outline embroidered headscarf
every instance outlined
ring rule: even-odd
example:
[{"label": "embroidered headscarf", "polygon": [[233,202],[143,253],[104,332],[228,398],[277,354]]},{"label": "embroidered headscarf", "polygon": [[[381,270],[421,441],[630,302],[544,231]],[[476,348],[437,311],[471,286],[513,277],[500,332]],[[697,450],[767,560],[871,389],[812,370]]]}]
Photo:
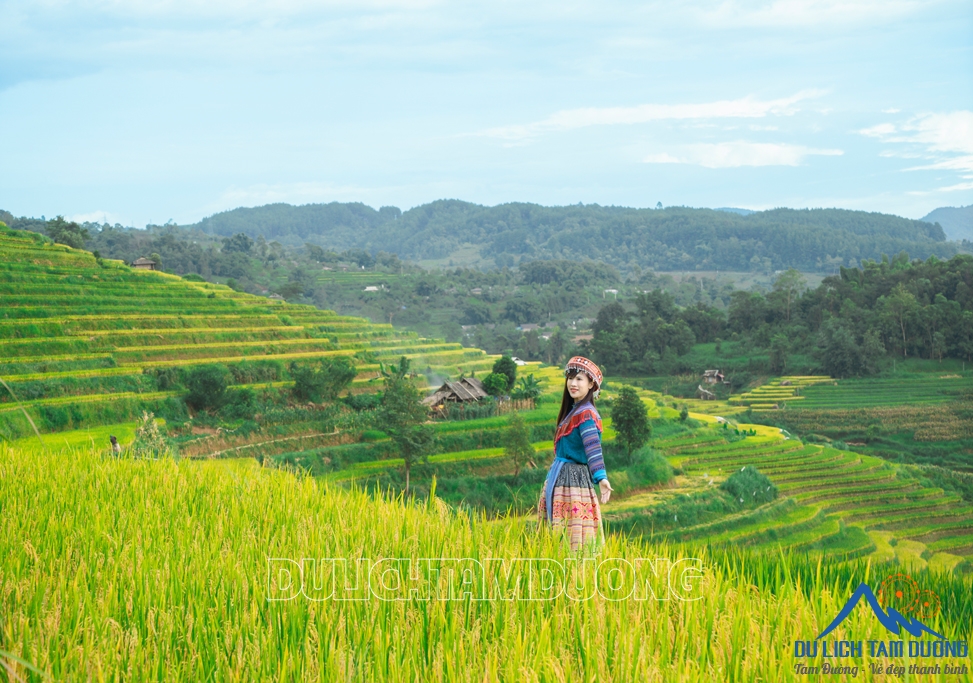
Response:
[{"label": "embroidered headscarf", "polygon": [[601,386],[603,382],[603,376],[599,367],[589,359],[581,356],[575,356],[570,359],[565,367],[565,375],[571,370],[577,370],[585,373],[589,379],[596,387],[593,396],[596,400],[599,395]]},{"label": "embroidered headscarf", "polygon": [[[598,412],[590,401],[583,401],[576,404],[557,427],[555,432],[554,445],[556,450],[557,443],[562,437],[566,436],[585,420],[590,419],[594,421],[599,432],[603,432],[602,421]],[[571,370],[577,370],[586,374],[595,386],[595,391],[591,394],[594,398],[598,397],[603,380],[602,371],[590,360],[579,355],[570,359],[565,368],[565,375]]]}]

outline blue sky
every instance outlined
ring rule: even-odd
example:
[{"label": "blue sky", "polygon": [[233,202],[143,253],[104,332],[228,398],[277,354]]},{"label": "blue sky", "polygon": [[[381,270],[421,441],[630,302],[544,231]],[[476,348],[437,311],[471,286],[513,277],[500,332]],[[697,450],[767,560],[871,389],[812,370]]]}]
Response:
[{"label": "blue sky", "polygon": [[218,0],[202,4],[171,0],[65,2],[1,0],[0,13],[0,207],[19,215],[56,215],[134,225],[194,221],[219,210],[278,201],[295,203],[349,201],[406,208],[440,198],[457,198],[485,204],[520,201],[565,205],[579,202],[633,206],[842,207],[920,217],[936,207],[973,204],[973,4],[968,0],[769,0],[765,2],[440,2],[425,0],[333,2]]}]

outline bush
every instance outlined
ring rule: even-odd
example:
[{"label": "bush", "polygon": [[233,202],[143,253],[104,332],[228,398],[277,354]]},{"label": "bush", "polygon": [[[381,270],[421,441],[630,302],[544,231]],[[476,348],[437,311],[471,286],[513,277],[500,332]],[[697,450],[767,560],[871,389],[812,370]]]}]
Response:
[{"label": "bush", "polygon": [[142,414],[136,430],[134,442],[127,451],[133,458],[156,459],[174,455],[173,450],[160,431],[152,413],[147,411]]},{"label": "bush", "polygon": [[361,441],[366,442],[372,442],[387,439],[388,435],[384,432],[376,429],[370,429],[363,432],[361,436]]},{"label": "bush", "polygon": [[494,363],[492,370],[492,374],[500,374],[505,376],[505,383],[504,392],[508,392],[512,390],[516,381],[517,365],[510,356],[504,355]]},{"label": "bush", "polygon": [[535,451],[530,442],[530,431],[520,413],[514,412],[508,417],[508,425],[503,438],[505,456],[514,467],[514,476],[519,475],[521,468],[531,462],[535,455]]},{"label": "bush", "polygon": [[229,365],[228,367],[233,377],[233,384],[250,384],[279,381],[284,378],[284,364],[278,360],[268,361],[243,361]]},{"label": "bush", "polygon": [[256,410],[257,401],[256,394],[252,388],[242,388],[241,389],[233,390],[228,393],[226,401],[222,411],[227,418],[232,420],[247,419],[252,419]]},{"label": "bush", "polygon": [[508,385],[508,377],[504,374],[494,372],[485,376],[482,381],[484,388],[488,394],[495,397],[502,395],[507,391]]},{"label": "bush", "polygon": [[758,505],[769,502],[777,498],[778,494],[777,488],[767,477],[752,466],[746,466],[736,472],[720,485],[720,488],[730,494],[736,502],[745,506]]},{"label": "bush", "polygon": [[308,363],[291,363],[289,370],[295,382],[292,392],[293,397],[300,401],[335,401],[339,395],[351,382],[357,373],[351,361],[344,357],[324,359]]},{"label": "bush", "polygon": [[195,273],[190,273],[182,276],[182,280],[193,282],[207,282],[204,278],[199,275]]},{"label": "bush", "polygon": [[170,366],[168,367],[163,367],[147,369],[144,372],[154,377],[157,387],[160,391],[167,391],[172,390],[180,386],[180,369]]},{"label": "bush", "polygon": [[649,447],[642,447],[633,454],[634,464],[629,470],[636,486],[653,486],[669,482],[674,476],[672,467],[665,458]]},{"label": "bush", "polygon": [[622,386],[612,404],[611,409],[612,426],[617,431],[619,443],[630,454],[641,448],[651,435],[651,426],[648,420],[646,407],[633,388],[629,386]]},{"label": "bush", "polygon": [[381,401],[381,392],[374,393],[350,394],[342,399],[345,404],[357,412],[372,410],[378,407]]},{"label": "bush", "polygon": [[185,382],[188,393],[185,398],[186,404],[196,410],[212,410],[221,408],[226,399],[226,391],[230,383],[231,375],[227,367],[221,364],[195,366],[188,372]]}]

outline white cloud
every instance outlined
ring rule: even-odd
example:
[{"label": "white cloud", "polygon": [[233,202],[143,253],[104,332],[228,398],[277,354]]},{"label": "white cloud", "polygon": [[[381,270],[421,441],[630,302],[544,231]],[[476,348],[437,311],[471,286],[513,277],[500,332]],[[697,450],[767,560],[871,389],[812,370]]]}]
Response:
[{"label": "white cloud", "polygon": [[839,156],[843,154],[843,150],[831,149],[818,149],[783,143],[757,143],[741,140],[732,142],[695,144],[686,146],[679,156],[663,153],[649,155],[642,160],[647,163],[675,163],[699,165],[709,168],[733,168],[747,166],[797,166],[802,164],[806,157],[815,155],[828,156]]},{"label": "white cloud", "polygon": [[914,12],[924,6],[916,0],[776,0],[758,3],[724,0],[714,7],[701,8],[696,11],[699,21],[717,27],[737,27],[741,26],[774,27],[846,26],[863,23],[881,23],[893,21]]},{"label": "white cloud", "polygon": [[92,212],[68,215],[67,220],[79,223],[91,222],[112,224],[121,222],[116,214],[102,210],[98,210]]},{"label": "white cloud", "polygon": [[[973,111],[962,110],[946,113],[928,113],[919,115],[899,124],[883,123],[858,131],[862,135],[875,138],[885,143],[898,146],[894,151],[885,150],[879,155],[888,157],[925,158],[929,163],[910,167],[902,170],[951,170],[963,173],[973,173]],[[949,191],[968,188],[961,184],[950,186]]]},{"label": "white cloud", "polygon": [[372,188],[353,186],[345,186],[316,182],[297,182],[295,183],[260,184],[245,187],[231,187],[224,191],[214,205],[221,210],[225,207],[242,206],[254,206],[271,203],[284,202],[296,204],[337,201],[353,201],[366,195],[372,194]]},{"label": "white cloud", "polygon": [[894,125],[890,123],[884,123],[860,130],[859,133],[869,137],[883,138],[895,133],[896,129]]},{"label": "white cloud", "polygon": [[74,9],[112,16],[196,17],[254,18],[270,22],[283,17],[341,10],[423,10],[432,8],[440,4],[440,0],[214,0],[204,3],[187,0],[42,0],[32,3],[48,12]]},{"label": "white cloud", "polygon": [[679,158],[666,153],[659,153],[657,154],[652,154],[647,156],[642,160],[646,163],[654,163],[658,164],[669,163],[685,163]]},{"label": "white cloud", "polygon": [[760,118],[772,115],[792,115],[799,110],[795,105],[803,100],[821,96],[825,92],[818,90],[803,90],[789,97],[772,100],[758,100],[749,95],[741,99],[689,104],[645,104],[627,107],[591,107],[563,110],[556,112],[545,119],[527,124],[510,125],[488,129],[478,134],[507,140],[522,140],[546,133],[564,131],[599,125],[629,125],[664,120],[684,120],[730,118]]}]

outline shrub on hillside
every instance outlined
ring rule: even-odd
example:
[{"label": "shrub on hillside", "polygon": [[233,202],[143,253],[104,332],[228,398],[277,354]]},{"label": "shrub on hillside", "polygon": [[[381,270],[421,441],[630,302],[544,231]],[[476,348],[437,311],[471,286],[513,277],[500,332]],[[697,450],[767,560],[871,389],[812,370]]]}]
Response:
[{"label": "shrub on hillside", "polygon": [[482,381],[484,388],[490,396],[501,396],[507,391],[508,383],[507,375],[494,372],[485,376]]},{"label": "shrub on hillside", "polygon": [[296,400],[317,402],[324,401],[334,401],[338,396],[351,382],[357,373],[351,361],[344,357],[337,357],[318,360],[314,362],[300,363],[291,363],[289,370],[294,382],[292,394]]},{"label": "shrub on hillside", "polygon": [[506,379],[506,383],[504,391],[508,392],[513,389],[516,381],[517,367],[516,363],[510,356],[504,355],[493,364],[492,373],[504,375]]},{"label": "shrub on hillside", "polygon": [[188,392],[185,398],[186,403],[195,410],[217,410],[225,403],[227,389],[230,383],[231,374],[223,364],[211,364],[193,367],[187,374],[185,384]]},{"label": "shrub on hillside", "polygon": [[253,384],[263,382],[274,382],[284,379],[284,364],[278,360],[267,360],[265,361],[243,361],[229,365],[228,367],[233,377],[233,384]]},{"label": "shrub on hillside", "polygon": [[530,431],[520,413],[512,412],[508,419],[508,425],[503,437],[504,455],[514,468],[514,477],[518,476],[522,468],[533,461],[535,452],[530,440]]},{"label": "shrub on hillside", "polygon": [[162,434],[152,412],[145,411],[142,415],[136,430],[134,442],[125,452],[133,458],[152,459],[157,459],[161,457],[170,457],[174,455],[173,449]]},{"label": "shrub on hillside", "polygon": [[373,393],[350,394],[343,399],[344,403],[357,412],[372,410],[378,407],[381,401],[381,392]]},{"label": "shrub on hillside", "polygon": [[630,476],[635,480],[634,485],[639,487],[660,485],[669,482],[673,477],[673,468],[664,457],[651,448],[643,447],[632,453],[633,465],[629,468]]},{"label": "shrub on hillside", "polygon": [[651,426],[648,420],[647,409],[635,390],[630,386],[621,386],[612,404],[611,409],[612,426],[617,431],[617,438],[620,444],[630,456],[644,445],[651,435]]},{"label": "shrub on hillside", "polygon": [[227,391],[225,404],[221,411],[224,416],[231,420],[252,419],[257,409],[257,401],[256,394],[253,389],[246,387],[238,389]]},{"label": "shrub on hillside", "polygon": [[739,503],[745,505],[758,505],[769,502],[777,498],[778,490],[768,477],[752,466],[745,466],[731,476],[721,484],[720,488],[728,493]]}]

